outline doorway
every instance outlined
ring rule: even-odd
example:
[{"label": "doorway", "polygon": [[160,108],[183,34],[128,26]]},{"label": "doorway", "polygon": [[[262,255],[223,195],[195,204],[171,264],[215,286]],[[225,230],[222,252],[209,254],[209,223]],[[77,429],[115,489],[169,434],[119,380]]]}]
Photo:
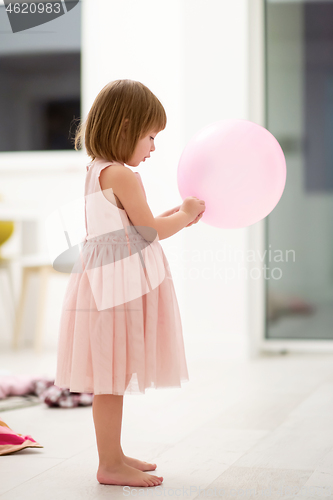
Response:
[{"label": "doorway", "polygon": [[285,190],[278,204],[266,220],[266,264],[271,270],[275,269],[274,279],[266,280],[266,339],[315,340],[333,340],[333,1],[279,1],[265,0],[266,70],[266,127],[278,140],[285,154],[287,166],[287,178]]}]

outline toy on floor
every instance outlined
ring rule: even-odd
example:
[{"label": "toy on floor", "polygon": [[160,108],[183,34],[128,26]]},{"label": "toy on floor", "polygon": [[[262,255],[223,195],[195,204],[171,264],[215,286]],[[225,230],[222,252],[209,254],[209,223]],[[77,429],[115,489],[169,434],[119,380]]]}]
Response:
[{"label": "toy on floor", "polygon": [[45,390],[42,396],[44,401],[48,406],[52,407],[71,408],[79,406],[87,406],[92,405],[93,397],[93,393],[79,393],[71,392],[67,389],[61,389],[54,385]]},{"label": "toy on floor", "polygon": [[71,392],[67,389],[62,389],[54,385],[54,380],[44,377],[40,377],[33,375],[18,375],[9,374],[5,375],[0,375],[0,399],[4,399],[11,396],[23,396],[31,394],[37,395],[41,401],[46,403],[49,407],[56,407],[71,408],[79,406],[87,406],[92,404],[93,397],[93,393],[79,393]]}]

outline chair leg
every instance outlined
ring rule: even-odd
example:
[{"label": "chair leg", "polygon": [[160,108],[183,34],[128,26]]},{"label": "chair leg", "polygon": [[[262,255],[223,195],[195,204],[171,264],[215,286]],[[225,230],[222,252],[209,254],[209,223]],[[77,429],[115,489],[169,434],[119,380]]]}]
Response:
[{"label": "chair leg", "polygon": [[8,302],[9,306],[9,311],[11,321],[11,325],[12,331],[13,331],[15,323],[15,316],[16,312],[15,307],[15,297],[13,281],[11,266],[10,268],[9,264],[6,268],[8,280],[9,298]]},{"label": "chair leg", "polygon": [[37,305],[38,309],[37,314],[37,318],[35,336],[34,343],[35,351],[40,354],[42,350],[42,339],[43,335],[44,321],[46,302],[47,288],[48,280],[50,272],[48,266],[41,266],[39,270],[40,280],[39,291],[39,295]]},{"label": "chair leg", "polygon": [[14,329],[13,342],[12,346],[15,350],[19,348],[21,343],[22,329],[22,325],[23,319],[26,300],[28,287],[28,282],[30,270],[26,268],[22,268],[22,282],[20,296],[18,306],[16,312],[15,327]]},{"label": "chair leg", "polygon": [[[13,311],[13,300],[10,282],[11,277],[10,276],[9,269],[5,266],[0,267],[0,271],[1,271],[0,275],[1,277],[0,281],[1,301],[3,305],[3,311],[7,317],[8,321],[8,328],[13,332],[13,323],[15,315],[15,311]],[[6,275],[6,285],[5,282],[5,273]]]}]

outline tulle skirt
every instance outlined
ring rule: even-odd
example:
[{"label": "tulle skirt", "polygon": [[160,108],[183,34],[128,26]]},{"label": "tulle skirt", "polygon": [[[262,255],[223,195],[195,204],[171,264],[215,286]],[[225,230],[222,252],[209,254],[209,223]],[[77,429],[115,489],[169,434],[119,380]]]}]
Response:
[{"label": "tulle skirt", "polygon": [[147,388],[160,388],[181,387],[181,383],[189,380],[185,355],[181,319],[170,268],[159,241],[148,242],[134,230],[126,236],[116,231],[87,240],[82,247],[79,260],[75,263],[66,288],[60,320],[55,386],[67,388],[72,392],[90,392],[96,394],[144,394]]}]

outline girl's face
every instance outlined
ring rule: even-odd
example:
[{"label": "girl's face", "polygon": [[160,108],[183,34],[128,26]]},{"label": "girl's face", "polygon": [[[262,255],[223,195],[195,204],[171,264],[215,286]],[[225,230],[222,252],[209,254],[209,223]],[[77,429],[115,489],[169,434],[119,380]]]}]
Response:
[{"label": "girl's face", "polygon": [[127,163],[130,166],[138,166],[141,162],[150,157],[150,153],[155,150],[154,140],[157,134],[157,132],[152,131],[147,135],[139,140],[132,156]]}]

